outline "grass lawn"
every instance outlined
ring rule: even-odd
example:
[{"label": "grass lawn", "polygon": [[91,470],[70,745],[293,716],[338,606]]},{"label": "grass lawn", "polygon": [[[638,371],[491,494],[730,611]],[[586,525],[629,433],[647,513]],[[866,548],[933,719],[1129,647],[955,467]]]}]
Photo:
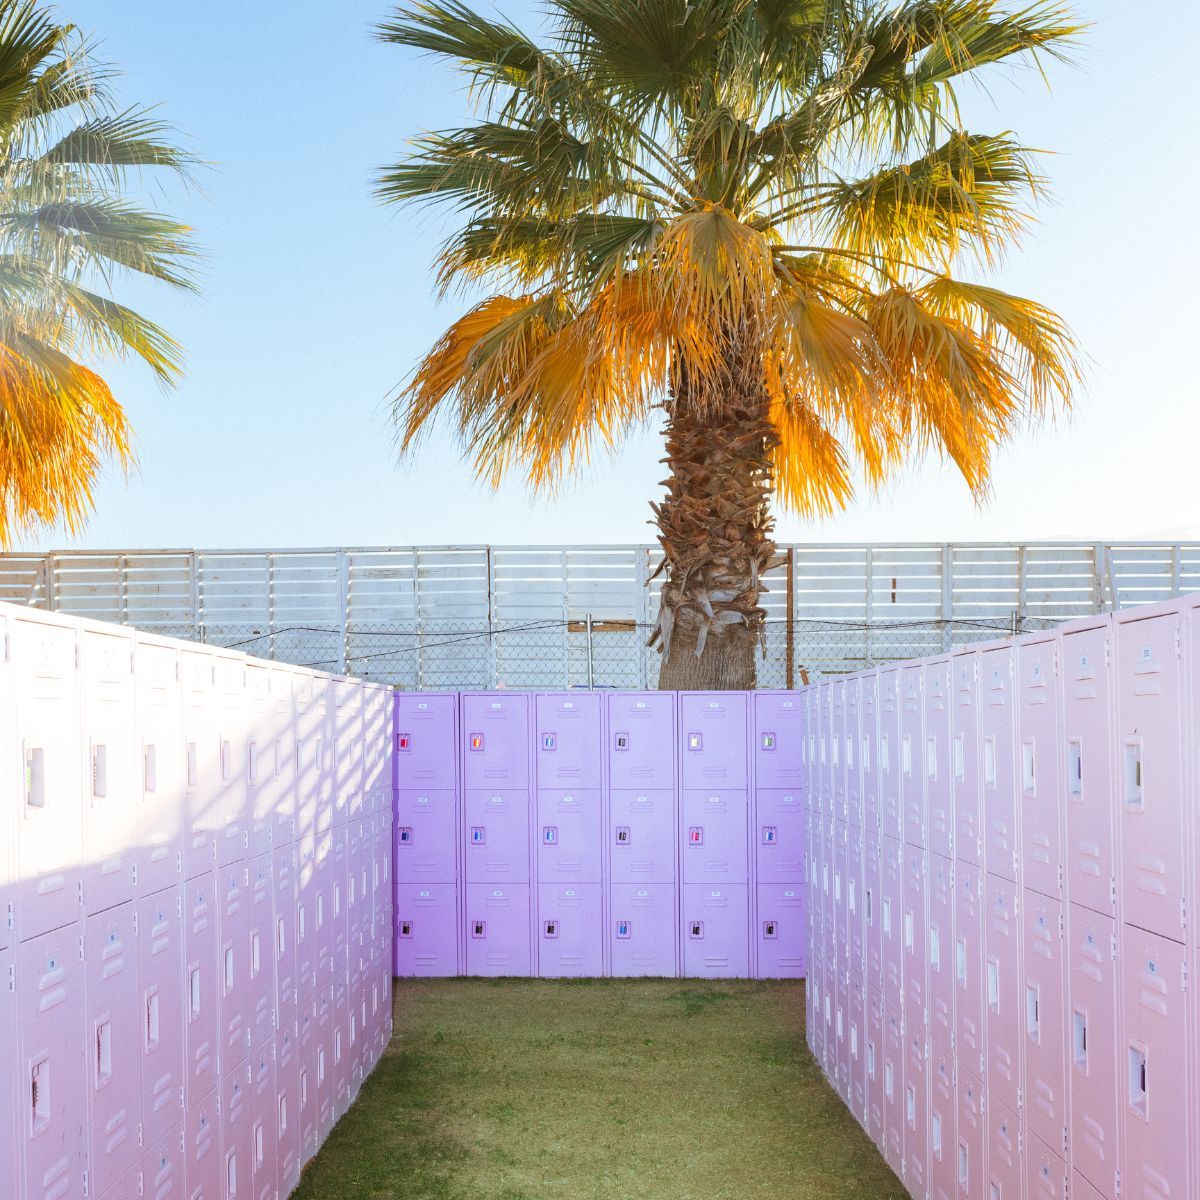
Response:
[{"label": "grass lawn", "polygon": [[804,1044],[803,984],[784,982],[633,980],[550,981],[454,979],[400,982],[395,991],[395,1037],[385,1056],[302,1179],[297,1200],[804,1200],[900,1200],[906,1193],[826,1083]]}]

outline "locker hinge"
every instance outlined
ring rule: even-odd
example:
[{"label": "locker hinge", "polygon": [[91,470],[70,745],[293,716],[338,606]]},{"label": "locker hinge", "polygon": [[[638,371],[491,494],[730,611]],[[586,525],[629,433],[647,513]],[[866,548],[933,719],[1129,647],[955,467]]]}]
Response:
[{"label": "locker hinge", "polygon": [[13,902],[10,901],[6,906],[5,920],[7,929],[11,931],[15,929],[15,910]]},{"label": "locker hinge", "polygon": [[1175,655],[1178,659],[1182,654],[1182,634],[1181,629],[1177,626],[1174,632],[1174,641]]},{"label": "locker hinge", "polygon": [[1110,904],[1115,907],[1117,898],[1115,877],[1110,877]]},{"label": "locker hinge", "polygon": [[1110,936],[1110,952],[1111,960],[1115,962],[1118,954],[1118,947],[1117,936],[1115,933]]},{"label": "locker hinge", "polygon": [[77,643],[74,648],[74,661],[75,669],[78,671],[80,667],[80,650]]},{"label": "locker hinge", "polygon": [[1106,667],[1111,666],[1111,649],[1109,637],[1106,637],[1104,643],[1104,662]]},{"label": "locker hinge", "polygon": [[1188,922],[1187,905],[1186,897],[1182,898],[1180,903],[1181,911],[1181,927],[1186,928]]},{"label": "locker hinge", "polygon": [[81,934],[78,939],[79,959],[81,962],[85,961],[84,943],[84,939]]},{"label": "locker hinge", "polygon": [[84,1197],[87,1197],[90,1193],[90,1183],[89,1172],[86,1168],[82,1173],[83,1193]]},{"label": "locker hinge", "polygon": [[10,662],[10,635],[6,632],[4,636],[4,662]]},{"label": "locker hinge", "polygon": [[139,914],[135,911],[133,915],[133,933],[136,938],[139,934]]},{"label": "locker hinge", "polygon": [[1119,1198],[1121,1194],[1121,1180],[1119,1170],[1114,1172],[1114,1196]]},{"label": "locker hinge", "polygon": [[1186,960],[1181,965],[1181,983],[1182,991],[1186,992],[1188,987],[1188,974]]},{"label": "locker hinge", "polygon": [[[1063,885],[1063,869],[1060,863],[1057,869],[1057,886],[1059,894],[1062,895]],[[1063,928],[1063,919],[1060,911],[1059,922],[1061,935]]]}]

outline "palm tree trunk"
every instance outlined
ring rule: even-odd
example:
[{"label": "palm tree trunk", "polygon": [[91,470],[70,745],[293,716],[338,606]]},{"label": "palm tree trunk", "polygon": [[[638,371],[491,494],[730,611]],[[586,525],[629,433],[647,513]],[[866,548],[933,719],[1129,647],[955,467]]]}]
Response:
[{"label": "palm tree trunk", "polygon": [[778,441],[769,419],[768,398],[754,367],[757,356],[747,353],[730,364],[717,402],[690,395],[686,380],[677,378],[667,405],[666,462],[670,470],[665,501],[653,506],[664,556],[660,615],[652,640],[662,645],[659,689],[729,690],[754,688],[756,679],[755,652],[764,632],[765,611],[759,606],[763,576],[776,555],[769,504],[773,480],[772,453]]}]

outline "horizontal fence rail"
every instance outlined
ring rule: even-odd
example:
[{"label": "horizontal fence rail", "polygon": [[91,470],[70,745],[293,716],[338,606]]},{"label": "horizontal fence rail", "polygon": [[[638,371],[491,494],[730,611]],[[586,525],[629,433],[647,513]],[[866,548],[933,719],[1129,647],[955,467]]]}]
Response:
[{"label": "horizontal fence rail", "polygon": [[[0,600],[135,626],[167,635],[237,648],[262,657],[373,678],[407,689],[607,687],[653,687],[659,655],[646,645],[658,605],[659,581],[651,577],[662,556],[656,546],[394,547],[320,549],[75,551],[0,555]],[[1200,587],[1200,543],[1062,543],[781,545],[779,563],[765,576],[767,623],[758,672],[760,687],[781,687],[1000,636],[1032,631],[1096,612],[1165,600]]]}]

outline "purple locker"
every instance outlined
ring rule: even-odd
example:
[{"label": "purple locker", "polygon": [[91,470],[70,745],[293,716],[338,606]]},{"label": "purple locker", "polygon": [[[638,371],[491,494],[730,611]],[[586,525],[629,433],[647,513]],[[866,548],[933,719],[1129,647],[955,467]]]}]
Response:
[{"label": "purple locker", "polygon": [[931,1200],[957,1200],[957,1154],[955,1074],[955,1063],[951,1050],[935,1045],[931,1047],[930,1076],[928,1194]]},{"label": "purple locker", "polygon": [[456,886],[452,883],[413,884],[401,882],[396,884],[395,923],[395,975],[402,977],[426,976],[433,977],[448,977],[458,975],[458,936],[459,924]]},{"label": "purple locker", "polygon": [[988,651],[980,656],[980,722],[985,843],[984,850],[986,871],[990,874],[1016,881],[1018,867],[1017,796],[1014,766],[1015,731],[1013,693],[1013,648],[1007,647]]},{"label": "purple locker", "polygon": [[1068,1193],[1067,1167],[1061,1156],[1049,1148],[1043,1140],[1033,1130],[1041,1128],[1035,1124],[1029,1131],[1025,1148],[1026,1172],[1026,1200],[1064,1200]]},{"label": "purple locker", "polygon": [[298,962],[296,944],[296,922],[297,906],[296,883],[296,848],[293,844],[274,849],[272,857],[274,871],[273,912],[273,945],[276,987],[275,1000],[277,1007],[276,1020],[277,1028],[290,1028],[294,1026],[299,996]]},{"label": "purple locker", "polygon": [[490,882],[527,882],[530,877],[530,796],[526,790],[506,790],[493,792],[467,791],[465,799],[464,837],[465,843],[465,880],[469,885]]},{"label": "purple locker", "polygon": [[924,1043],[928,1019],[928,963],[930,946],[928,928],[928,853],[911,845],[903,848],[904,862],[901,942],[902,941],[905,1025],[907,1031],[917,1031]]},{"label": "purple locker", "polygon": [[1117,1185],[1119,1130],[1118,1096],[1121,1065],[1118,1058],[1122,1048],[1115,1038],[1118,984],[1116,923],[1111,917],[1098,914],[1080,905],[1071,904],[1068,909],[1068,1051],[1070,1058],[1071,1155],[1074,1166],[1110,1200],[1115,1200]]},{"label": "purple locker", "polygon": [[889,1001],[901,1004],[903,999],[902,971],[904,923],[904,860],[900,843],[892,837],[885,837],[883,841],[881,869],[881,905],[880,920],[883,952],[884,992]]},{"label": "purple locker", "polygon": [[843,732],[843,757],[846,775],[846,819],[851,826],[861,829],[863,822],[862,793],[862,763],[859,756],[861,705],[861,677],[855,676],[845,679],[845,712]]},{"label": "purple locker", "polygon": [[244,1064],[226,1074],[221,1091],[221,1200],[237,1200],[251,1195],[253,1172],[253,1111],[249,1067]]},{"label": "purple locker", "polygon": [[603,974],[602,957],[602,938],[601,883],[539,883],[537,924],[538,946],[538,975],[543,978],[574,977],[598,977]]},{"label": "purple locker", "polygon": [[148,1142],[142,1152],[142,1195],[150,1200],[184,1200],[185,1195],[184,1172],[183,1127],[179,1124],[153,1144]]},{"label": "purple locker", "polygon": [[537,818],[535,832],[537,843],[537,877],[540,882],[600,882],[601,876],[602,805],[600,789],[569,791],[540,790],[537,795]]},{"label": "purple locker", "polygon": [[748,695],[730,692],[718,693],[690,692],[680,694],[680,715],[682,756],[682,789],[697,791],[704,789],[743,789],[748,785],[746,756]]},{"label": "purple locker", "polygon": [[985,1011],[984,928],[982,912],[983,897],[981,873],[977,868],[960,861],[956,863],[953,960],[955,1003],[956,1053],[959,1059],[970,1067],[972,1074],[982,1078],[986,1068]]},{"label": "purple locker", "polygon": [[989,1096],[1003,1102],[1013,1112],[1018,1111],[1021,1077],[1021,1052],[1026,998],[1021,984],[1021,961],[1016,884],[989,874],[985,878],[983,903],[985,962],[984,988],[986,1003],[987,1076]]},{"label": "purple locker", "polygon": [[675,694],[660,692],[619,692],[606,695],[608,714],[608,748],[609,784],[612,789],[639,792],[672,789],[675,781],[674,747],[675,743]]},{"label": "purple locker", "polygon": [[274,1200],[279,1192],[278,1166],[279,1162],[278,1126],[276,1112],[277,1096],[274,1042],[268,1042],[256,1048],[251,1059],[251,1097],[252,1200]]},{"label": "purple locker", "polygon": [[1026,888],[1023,897],[1023,974],[1025,1025],[1023,1108],[1026,1119],[1058,1153],[1066,1154],[1068,1132],[1066,1077],[1064,926],[1061,904]]},{"label": "purple locker", "polygon": [[805,850],[804,817],[802,794],[798,788],[788,791],[759,788],[756,793],[756,827],[755,848],[757,877],[760,882],[797,882],[803,879]]},{"label": "purple locker", "polygon": [[681,793],[681,824],[683,879],[684,884],[700,884],[708,882],[727,884],[745,883],[748,878],[747,853],[747,830],[749,815],[746,791],[734,790],[686,791]]},{"label": "purple locker", "polygon": [[140,1009],[138,1000],[137,923],[135,903],[130,901],[89,918],[85,924],[85,953],[89,966],[85,987],[84,1038],[90,1060],[88,1072],[89,1183],[100,1195],[117,1184],[126,1173],[136,1168],[140,1156],[139,1129],[142,1113],[141,1081],[139,1069]]},{"label": "purple locker", "polygon": [[849,969],[848,924],[848,899],[847,892],[849,841],[847,826],[838,818],[834,823],[833,850],[833,908],[834,922],[833,933],[837,954],[838,971]]},{"label": "purple locker", "polygon": [[877,988],[867,986],[867,1039],[865,1061],[868,1118],[866,1129],[875,1145],[882,1153],[885,1143],[885,1115],[886,1109],[884,1055],[884,1004],[882,994]]},{"label": "purple locker", "polygon": [[184,1127],[184,1175],[187,1200],[221,1200],[223,1193],[221,1175],[220,1091],[215,1086],[203,1097],[189,1104]]},{"label": "purple locker", "polygon": [[530,889],[528,884],[490,884],[468,883],[466,889],[466,969],[469,976],[530,976],[532,963],[530,939]]},{"label": "purple locker", "polygon": [[1187,951],[1182,945],[1126,924],[1122,933],[1123,1021],[1118,1053],[1124,1062],[1123,1151],[1121,1194],[1139,1200],[1193,1196],[1185,1118],[1189,1105],[1187,1054],[1188,998],[1185,991]]},{"label": "purple locker", "polygon": [[1066,819],[1066,873],[1070,901],[1109,915],[1115,911],[1116,875],[1113,835],[1112,696],[1110,627],[1106,624],[1062,636],[1063,678],[1063,753],[1065,757]]},{"label": "purple locker", "polygon": [[669,882],[675,879],[675,815],[674,794],[669,791],[634,792],[621,790],[612,792],[610,798],[610,870],[612,883]]},{"label": "purple locker", "polygon": [[880,795],[880,817],[882,832],[888,837],[899,839],[903,838],[903,812],[900,793],[903,762],[901,750],[900,719],[900,671],[896,668],[883,668],[878,673],[878,697],[879,719],[878,752]]},{"label": "purple locker", "polygon": [[959,1060],[956,1065],[957,1129],[955,1168],[957,1183],[956,1200],[973,1200],[984,1195],[984,1181],[987,1175],[987,1149],[989,1137],[986,1119],[984,1089],[978,1077]]},{"label": "purple locker", "polygon": [[866,957],[863,906],[863,836],[861,828],[850,826],[847,831],[846,898],[848,938],[848,952],[851,969],[861,973],[865,968]]},{"label": "purple locker", "polygon": [[1141,620],[1116,619],[1119,819],[1123,918],[1126,923],[1174,939],[1182,939],[1186,898],[1184,835],[1183,746],[1181,726],[1182,694],[1180,657],[1181,616],[1175,611]]},{"label": "purple locker", "polygon": [[884,977],[882,919],[882,843],[869,833],[864,841],[862,897],[865,952],[865,973],[869,987],[882,987]]},{"label": "purple locker", "polygon": [[951,765],[954,852],[957,859],[978,868],[982,866],[983,839],[980,755],[979,699],[978,692],[979,656],[974,650],[953,655],[951,662],[951,676],[953,689],[951,727],[952,738]]},{"label": "purple locker", "polygon": [[904,1111],[904,1181],[911,1194],[919,1196],[929,1195],[929,1179],[930,1089],[928,1051],[924,1028],[912,1030],[905,1027],[906,1049],[903,1107]]},{"label": "purple locker", "polygon": [[753,694],[755,783],[757,787],[795,791],[799,789],[804,773],[801,748],[804,731],[803,711],[800,694],[794,691],[760,691]]},{"label": "purple locker", "polygon": [[599,789],[601,785],[601,697],[598,692],[539,693],[535,700],[536,724],[536,777],[538,789]]},{"label": "purple locker", "polygon": [[1021,806],[1022,885],[1060,901],[1062,894],[1062,824],[1065,816],[1058,721],[1056,641],[1021,642],[1018,653],[1018,748]]},{"label": "purple locker", "polygon": [[866,1044],[866,987],[860,975],[851,971],[849,993],[849,1036],[850,1070],[849,1107],[857,1120],[865,1128],[868,1120],[867,1111]]},{"label": "purple locker", "polygon": [[471,789],[519,790],[529,787],[529,696],[523,693],[509,692],[463,693],[461,715],[464,750],[464,780],[469,796]]},{"label": "purple locker", "polygon": [[275,1041],[275,1083],[276,1089],[275,1116],[275,1137],[278,1148],[277,1161],[279,1192],[281,1197],[289,1195],[299,1181],[301,1166],[298,1039],[297,1028],[293,1025],[279,1028]]},{"label": "purple locker", "polygon": [[249,886],[248,972],[250,1021],[249,1030],[250,1047],[259,1047],[273,1035],[275,1024],[276,974],[275,969],[276,950],[274,943],[274,884],[271,853],[253,858],[248,864]]},{"label": "purple locker", "polygon": [[757,888],[757,978],[803,978],[805,974],[806,901],[804,888],[798,884],[759,884]]},{"label": "purple locker", "polygon": [[900,674],[900,768],[899,789],[904,841],[911,846],[924,847],[926,836],[926,783],[928,750],[925,744],[924,725],[923,668],[920,664],[903,668]]},{"label": "purple locker", "polygon": [[926,841],[931,852],[946,858],[953,857],[954,810],[951,779],[953,764],[951,721],[952,709],[951,665],[947,658],[926,663],[923,673],[924,708],[925,718],[924,741],[921,751],[921,769],[925,780],[926,798]]},{"label": "purple locker", "polygon": [[673,885],[653,883],[614,883],[610,887],[609,949],[612,975],[618,977],[656,976],[671,977],[677,974],[675,937],[677,925],[675,911],[675,890]]},{"label": "purple locker", "polygon": [[891,1003],[885,997],[884,1010],[884,1126],[885,1135],[883,1154],[891,1169],[903,1180],[905,1173],[905,1064],[907,1048],[903,1032],[903,1019],[900,1007]]},{"label": "purple locker", "polygon": [[860,683],[861,710],[858,760],[861,773],[863,820],[865,830],[870,834],[878,835],[881,827],[878,708],[878,678],[876,673],[869,672],[861,676]]},{"label": "purple locker", "polygon": [[815,769],[816,782],[813,792],[812,807],[826,818],[833,817],[831,750],[830,744],[832,715],[831,683],[823,680],[815,688],[814,696],[815,736],[812,759]]},{"label": "purple locker", "polygon": [[340,1120],[350,1106],[353,1083],[352,1040],[348,1008],[348,983],[344,980],[339,980],[334,987],[332,1011],[333,1031],[332,1040],[334,1089],[334,1122]]},{"label": "purple locker", "polygon": [[249,1049],[251,994],[249,975],[249,903],[247,868],[241,862],[221,869],[217,878],[220,890],[218,971],[220,1002],[220,1066],[224,1073],[244,1062]]},{"label": "purple locker", "polygon": [[1007,1200],[1010,1196],[1021,1200],[1024,1174],[1021,1132],[1017,1118],[1010,1107],[998,1099],[989,1087],[986,1113],[988,1132],[988,1160],[989,1200]]},{"label": "purple locker", "polygon": [[186,1060],[185,1099],[189,1107],[213,1091],[217,1082],[218,1057],[221,1047],[221,1022],[218,1004],[218,965],[219,955],[218,914],[220,902],[216,892],[217,881],[212,873],[186,881],[183,902],[185,968],[184,973],[185,1042]]},{"label": "purple locker", "polygon": [[143,1024],[140,1070],[142,1145],[155,1146],[181,1122],[185,1071],[184,1048],[184,955],[180,889],[175,887],[138,901],[138,968],[141,990],[140,1020]]},{"label": "purple locker", "polygon": [[834,1000],[834,1020],[835,1062],[834,1081],[836,1089],[843,1102],[849,1104],[850,1085],[849,984],[848,973],[839,970],[836,974]]},{"label": "purple locker", "polygon": [[749,974],[747,890],[745,886],[684,883],[682,896],[683,922],[683,975],[690,978],[746,978]]},{"label": "purple locker", "polygon": [[[928,1001],[931,1038],[935,1046],[948,1051],[955,1047],[955,961],[954,916],[956,897],[953,863],[947,858],[931,853],[929,859],[928,896],[929,909],[927,949],[928,975]],[[974,981],[977,988],[980,977],[976,974]]]},{"label": "purple locker", "polygon": [[846,765],[843,754],[846,724],[845,701],[845,680],[837,679],[830,684],[831,716],[829,728],[829,756],[830,760],[832,812],[837,820],[845,821],[847,816],[846,775]]},{"label": "purple locker", "polygon": [[401,791],[396,792],[395,809],[394,844],[395,879],[403,883],[446,883],[455,881],[457,874],[456,794],[453,790]]}]

